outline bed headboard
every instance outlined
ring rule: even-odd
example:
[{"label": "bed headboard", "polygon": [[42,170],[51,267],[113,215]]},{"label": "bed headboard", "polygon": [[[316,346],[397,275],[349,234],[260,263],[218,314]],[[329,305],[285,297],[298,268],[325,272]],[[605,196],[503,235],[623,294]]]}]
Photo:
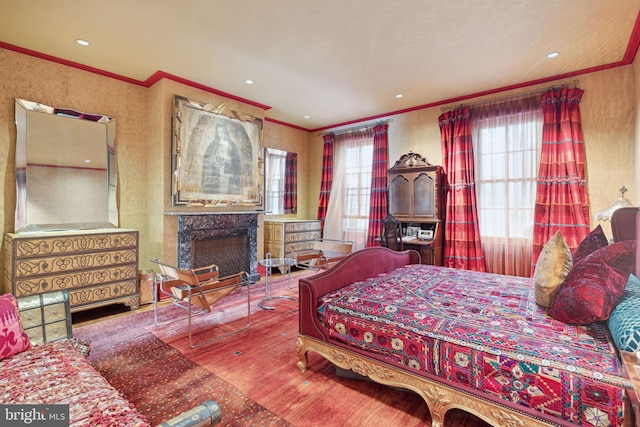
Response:
[{"label": "bed headboard", "polygon": [[[612,213],[610,221],[613,239],[614,242],[618,242],[628,240],[634,240],[638,241],[640,236],[640,207],[624,207],[616,210]],[[640,277],[640,251],[636,249],[635,268],[635,272],[636,276]]]},{"label": "bed headboard", "polygon": [[636,214],[640,211],[640,207],[625,207],[615,210],[611,215],[611,227],[613,240],[616,242],[627,240],[636,240]]},{"label": "bed headboard", "polygon": [[329,337],[327,329],[321,325],[318,315],[318,301],[320,297],[354,282],[361,281],[407,264],[419,264],[421,260],[419,253],[414,250],[409,250],[398,252],[382,247],[369,247],[352,253],[328,270],[310,277],[299,278],[299,304],[300,308],[299,333],[322,340],[328,341]]}]

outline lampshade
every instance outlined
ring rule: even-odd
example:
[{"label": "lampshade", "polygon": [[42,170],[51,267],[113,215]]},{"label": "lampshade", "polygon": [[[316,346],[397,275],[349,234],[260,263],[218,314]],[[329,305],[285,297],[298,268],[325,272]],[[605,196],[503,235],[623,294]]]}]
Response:
[{"label": "lampshade", "polygon": [[610,221],[612,213],[620,208],[632,206],[630,201],[624,197],[624,194],[627,190],[624,185],[619,189],[621,196],[617,199],[609,206],[599,211],[595,215],[595,221]]}]

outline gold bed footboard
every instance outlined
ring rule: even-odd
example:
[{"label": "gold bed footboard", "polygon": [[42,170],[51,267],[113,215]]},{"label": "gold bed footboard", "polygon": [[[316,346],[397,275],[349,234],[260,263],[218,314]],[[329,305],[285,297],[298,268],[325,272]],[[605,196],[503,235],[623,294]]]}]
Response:
[{"label": "gold bed footboard", "polygon": [[445,385],[405,371],[401,369],[362,355],[304,335],[299,335],[297,340],[296,347],[299,360],[297,366],[303,374],[306,370],[308,363],[308,352],[312,351],[322,356],[338,367],[350,370],[361,376],[365,376],[378,383],[390,386],[404,388],[415,392],[421,396],[426,403],[431,415],[433,427],[443,427],[446,413],[452,409],[459,409],[472,414],[495,426],[520,427],[554,426],[556,424],[479,397],[458,390]]}]

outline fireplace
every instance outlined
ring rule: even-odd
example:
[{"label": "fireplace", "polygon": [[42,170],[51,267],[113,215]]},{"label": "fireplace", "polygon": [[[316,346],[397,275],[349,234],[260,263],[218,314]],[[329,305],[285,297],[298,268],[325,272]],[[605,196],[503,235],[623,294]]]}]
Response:
[{"label": "fireplace", "polygon": [[224,276],[243,271],[249,272],[251,282],[259,280],[260,276],[257,272],[257,214],[180,214],[178,218],[178,236],[177,255],[178,267],[183,269],[200,267],[211,264],[217,264],[220,269],[220,274]]}]

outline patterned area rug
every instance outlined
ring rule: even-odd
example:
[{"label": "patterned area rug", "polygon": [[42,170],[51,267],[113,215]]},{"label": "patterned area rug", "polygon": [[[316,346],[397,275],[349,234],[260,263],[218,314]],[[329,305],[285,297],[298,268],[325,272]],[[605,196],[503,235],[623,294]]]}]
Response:
[{"label": "patterned area rug", "polygon": [[290,424],[247,397],[235,387],[214,375],[199,365],[191,361],[179,351],[161,341],[147,330],[153,326],[153,311],[146,311],[103,321],[74,329],[74,337],[91,340],[91,350],[90,359],[93,366],[145,416],[150,424],[156,425],[208,399],[214,399],[222,408],[222,425],[233,426],[286,426]]},{"label": "patterned area rug", "polygon": [[[131,402],[136,406],[153,426],[208,399],[216,400],[222,408],[222,426],[330,426],[391,425],[418,426],[430,424],[430,416],[426,404],[416,393],[392,389],[372,382],[354,378],[349,372],[338,372],[327,360],[314,353],[309,353],[309,368],[304,375],[296,368],[295,343],[298,325],[298,304],[284,298],[268,302],[276,308],[271,312],[257,307],[258,300],[264,296],[264,283],[251,286],[251,328],[201,348],[190,349],[186,337],[186,321],[179,322],[173,327],[155,327],[152,310],[114,318],[74,329],[74,336],[92,341],[91,361],[98,371]],[[247,296],[244,289],[226,297],[217,312],[196,317],[194,321],[194,343],[210,336],[212,330],[223,332],[231,324],[245,321]],[[448,415],[446,427],[487,427],[481,421],[459,410]],[[273,295],[297,295],[297,276],[292,275],[291,284],[285,279],[274,280]],[[159,311],[159,320],[168,320],[183,313],[178,309],[166,303]]]}]

